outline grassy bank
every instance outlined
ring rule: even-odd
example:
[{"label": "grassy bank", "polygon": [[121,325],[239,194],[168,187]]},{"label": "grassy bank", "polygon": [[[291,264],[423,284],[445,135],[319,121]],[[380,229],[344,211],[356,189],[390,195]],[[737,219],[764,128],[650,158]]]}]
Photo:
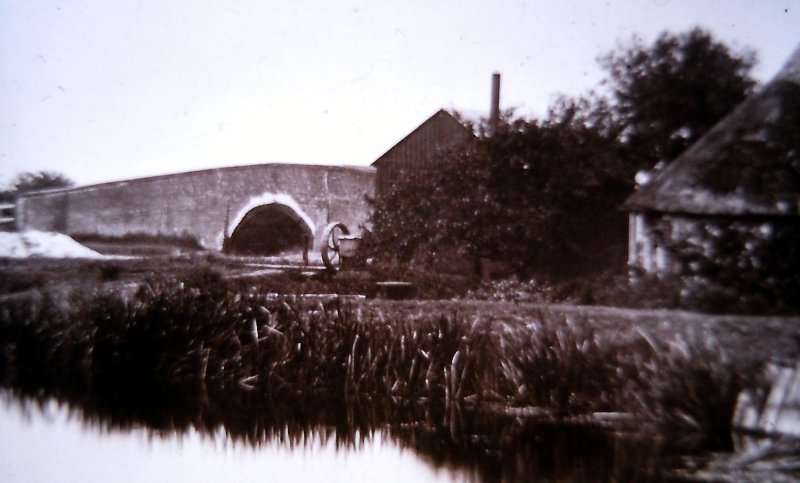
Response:
[{"label": "grassy bank", "polygon": [[319,267],[308,267],[297,264],[293,267],[274,268],[273,263],[285,264],[279,259],[266,259],[254,257],[233,257],[211,252],[199,252],[191,254],[103,259],[96,260],[32,258],[26,259],[0,259],[0,297],[30,290],[42,290],[50,292],[77,291],[95,292],[99,287],[115,288],[127,284],[136,284],[156,280],[167,283],[213,272],[229,281],[231,291],[289,294],[354,294],[369,295],[375,292],[376,282],[391,280],[404,280],[413,283],[416,297],[424,299],[448,299],[462,297],[470,290],[477,287],[477,281],[467,276],[376,268],[344,271],[333,277]]},{"label": "grassy bank", "polygon": [[719,327],[666,322],[641,325],[604,320],[577,312],[569,313],[523,306],[445,303],[323,303],[291,298],[277,299],[231,290],[230,284],[206,271],[178,281],[160,281],[142,285],[136,295],[76,295],[68,305],[42,295],[5,300],[0,306],[0,380],[4,386],[29,397],[55,397],[106,412],[119,412],[156,426],[191,420],[210,408],[223,409],[232,405],[256,404],[268,411],[309,415],[328,412],[409,411],[442,425],[454,411],[497,412],[555,422],[596,420],[597,413],[616,413],[641,431],[678,442],[723,447],[729,442],[731,418],[737,394],[742,387],[759,383],[753,376],[770,353],[742,355],[728,331],[719,332]]}]

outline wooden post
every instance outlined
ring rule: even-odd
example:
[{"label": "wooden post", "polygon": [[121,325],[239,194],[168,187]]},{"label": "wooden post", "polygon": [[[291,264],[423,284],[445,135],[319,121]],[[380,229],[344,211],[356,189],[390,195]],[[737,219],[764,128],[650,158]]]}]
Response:
[{"label": "wooden post", "polygon": [[303,264],[305,265],[309,265],[309,245],[310,241],[308,235],[304,233],[302,238],[303,248]]}]

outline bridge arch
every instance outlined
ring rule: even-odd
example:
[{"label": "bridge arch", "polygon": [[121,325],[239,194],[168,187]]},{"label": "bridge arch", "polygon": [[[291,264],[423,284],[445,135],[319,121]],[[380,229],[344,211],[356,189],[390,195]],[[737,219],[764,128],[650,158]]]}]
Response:
[{"label": "bridge arch", "polygon": [[249,255],[270,256],[289,251],[309,250],[314,244],[314,224],[293,199],[287,195],[266,194],[251,200],[230,223],[223,245],[223,252]]}]

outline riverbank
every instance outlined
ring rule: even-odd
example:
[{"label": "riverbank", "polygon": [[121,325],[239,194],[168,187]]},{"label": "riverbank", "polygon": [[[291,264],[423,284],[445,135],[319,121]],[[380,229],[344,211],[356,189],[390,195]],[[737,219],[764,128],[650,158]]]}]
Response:
[{"label": "riverbank", "polygon": [[[799,359],[800,323],[798,318],[698,314],[684,311],[623,309],[608,307],[452,300],[389,301],[287,296],[253,292],[211,270],[198,270],[188,261],[154,277],[135,278],[133,263],[113,279],[97,283],[106,265],[79,264],[74,267],[83,283],[69,283],[51,273],[47,283],[0,298],[0,384],[23,399],[57,399],[103,418],[166,429],[221,424],[246,440],[257,434],[278,434],[287,427],[334,426],[346,434],[383,427],[398,435],[412,427],[429,435],[449,434],[448,451],[463,455],[468,440],[471,450],[507,458],[522,444],[532,425],[590,426],[650,442],[668,454],[700,454],[733,449],[732,419],[738,393],[745,388],[764,391],[761,369],[768,361]],[[676,465],[663,462],[658,454],[652,472]],[[155,270],[152,261],[139,265],[140,276]],[[497,425],[516,429],[495,434]]]},{"label": "riverbank", "polygon": [[[108,375],[110,384],[150,367],[154,392],[173,385],[221,379],[220,391],[230,386],[276,394],[279,389],[263,382],[265,370],[283,380],[298,380],[298,374],[310,377],[302,386],[331,398],[356,397],[397,399],[409,404],[418,399],[440,400],[445,404],[490,401],[512,406],[542,408],[557,416],[607,412],[637,413],[656,424],[693,425],[710,432],[730,424],[712,419],[729,419],[736,393],[765,362],[776,357],[796,358],[800,326],[794,318],[713,316],[674,311],[636,311],[610,308],[451,301],[403,302],[371,301],[340,303],[229,292],[219,281],[201,279],[141,286],[135,294],[123,298],[110,293],[72,296],[69,309],[46,294],[3,302],[4,342],[14,348],[5,367],[10,371],[35,368],[57,390],[63,380],[82,380],[96,388],[97,377]],[[707,399],[724,398],[726,402],[682,401],[696,389]],[[669,396],[651,397],[650,393],[675,392],[674,405],[688,404],[680,410],[666,406]],[[98,363],[107,349],[110,363],[118,362],[111,354],[122,354],[127,360],[120,366]],[[57,374],[79,367],[102,374]],[[19,347],[21,339],[30,344],[28,356]],[[679,422],[692,412],[692,423]],[[76,359],[47,360],[55,355]],[[17,384],[36,386],[36,380]]]}]

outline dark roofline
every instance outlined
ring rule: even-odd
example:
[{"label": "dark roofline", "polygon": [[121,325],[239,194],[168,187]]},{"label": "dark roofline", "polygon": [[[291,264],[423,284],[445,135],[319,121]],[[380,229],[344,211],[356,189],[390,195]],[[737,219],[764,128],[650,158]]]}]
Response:
[{"label": "dark roofline", "polygon": [[[648,183],[629,196],[620,208],[627,211],[674,213],[717,216],[800,216],[800,189],[792,176],[783,176],[797,171],[790,165],[791,159],[800,147],[800,45],[798,45],[778,73],[760,90],[750,95],[717,123]],[[736,173],[738,178],[731,178],[729,173]]]},{"label": "dark roofline", "polygon": [[418,131],[428,124],[434,121],[434,119],[444,114],[449,117],[465,130],[469,134],[474,137],[474,133],[470,130],[467,127],[448,111],[444,109],[440,109],[424,121],[396,143],[384,153],[375,160],[370,166],[375,166],[407,140]]},{"label": "dark roofline", "polygon": [[159,175],[98,183],[94,184],[71,187],[41,190],[27,192],[19,194],[16,198],[26,198],[38,196],[44,196],[53,194],[86,191],[110,186],[153,181],[219,171],[232,171],[243,170],[261,167],[298,168],[310,168],[333,171],[355,171],[365,173],[373,174],[376,170],[370,166],[342,165],[319,165],[311,164],[279,163],[273,162],[271,163],[265,163],[224,167],[211,168]]},{"label": "dark roofline", "polygon": [[[795,217],[800,216],[800,192],[797,187],[779,176],[775,169],[788,164],[787,155],[798,148],[797,130],[800,125],[800,46],[799,44],[776,75],[759,91],[752,94],[715,125],[652,180],[628,197],[620,208],[627,211],[668,213],[715,216]],[[729,184],[718,190],[713,189],[716,177],[724,178],[728,169],[741,170],[744,165],[763,170],[767,177],[757,179],[764,185],[756,189],[747,185],[748,177],[759,172],[736,171],[742,179],[735,185]],[[778,161],[778,165],[763,163],[765,159],[769,161]],[[781,168],[791,171],[789,165]]]},{"label": "dark roofline", "polygon": [[[765,164],[760,160],[779,160],[797,146],[798,140],[779,133],[785,131],[778,126],[797,127],[798,113],[794,111],[800,102],[800,85],[783,79],[772,80],[761,90],[747,98],[651,180],[627,198],[621,207],[625,211],[676,213],[718,216],[739,216],[744,215],[784,217],[800,215],[800,192],[779,182],[775,170],[781,165]],[[751,160],[752,169],[773,173],[773,181],[767,182],[758,190],[746,187],[747,171],[742,171],[736,184],[720,191],[713,188],[716,178],[725,178],[733,168],[737,174],[744,166],[739,158]],[[776,147],[784,153],[780,158],[772,158],[777,154],[769,152]],[[781,118],[769,120],[778,105]],[[758,138],[758,142],[749,142],[748,137]]]}]

